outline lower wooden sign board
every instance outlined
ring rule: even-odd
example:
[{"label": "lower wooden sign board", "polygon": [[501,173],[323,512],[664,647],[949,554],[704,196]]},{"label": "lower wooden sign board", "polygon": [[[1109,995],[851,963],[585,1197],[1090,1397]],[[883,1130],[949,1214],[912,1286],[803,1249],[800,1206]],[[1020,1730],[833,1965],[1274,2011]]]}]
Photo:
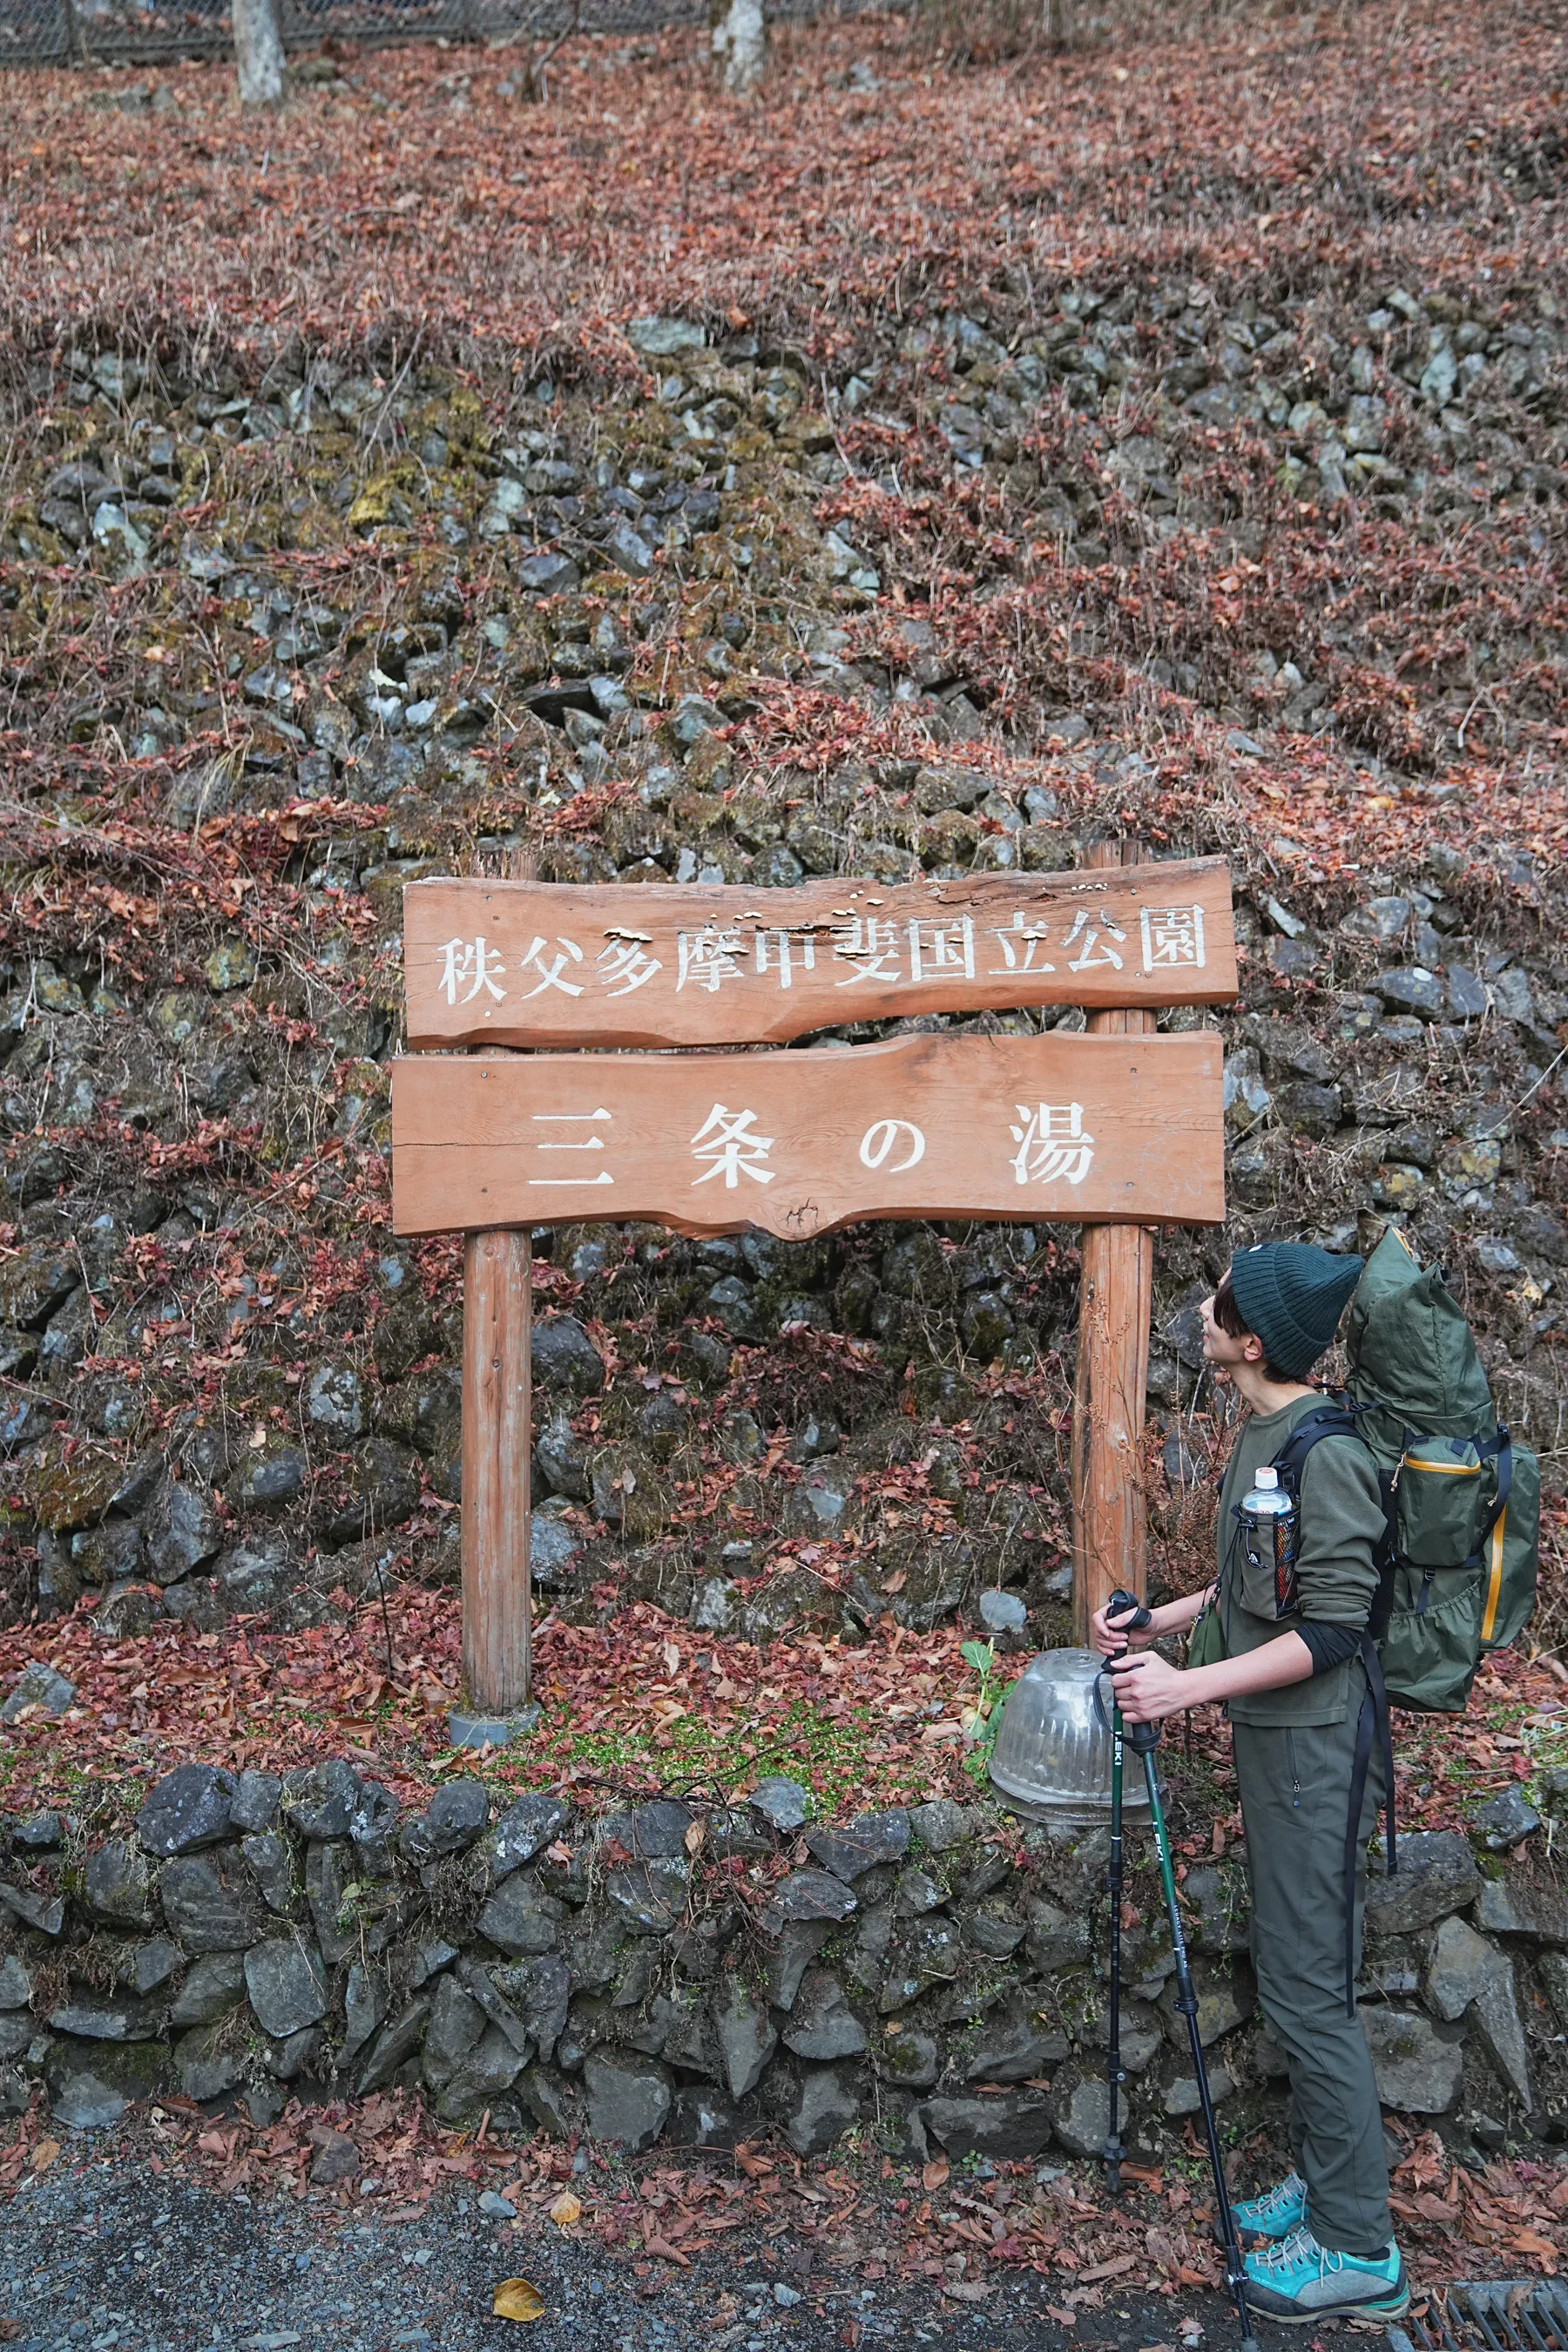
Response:
[{"label": "lower wooden sign board", "polygon": [[1222,1044],[1215,1032],[1166,1036],[915,1036],[863,1047],[765,1053],[405,1057],[393,1065],[394,1225],[400,1235],[590,1220],[649,1220],[694,1235],[761,1228],[795,1241],[864,1217],[1214,1223],[1224,1221]]}]

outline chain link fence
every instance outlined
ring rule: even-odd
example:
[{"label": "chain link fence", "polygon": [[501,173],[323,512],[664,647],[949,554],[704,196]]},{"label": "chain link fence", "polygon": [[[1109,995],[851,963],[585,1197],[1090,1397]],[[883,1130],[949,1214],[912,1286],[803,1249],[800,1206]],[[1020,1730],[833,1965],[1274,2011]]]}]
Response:
[{"label": "chain link fence", "polygon": [[[708,0],[280,0],[283,39],[288,50],[310,49],[330,37],[372,46],[433,37],[472,42],[517,32],[545,40],[564,33],[639,33],[708,20]],[[227,0],[0,0],[0,67],[149,62],[174,58],[226,55],[231,48]],[[769,16],[805,18],[825,13],[818,0],[769,0]],[[855,13],[856,0],[838,0],[835,13]]]}]

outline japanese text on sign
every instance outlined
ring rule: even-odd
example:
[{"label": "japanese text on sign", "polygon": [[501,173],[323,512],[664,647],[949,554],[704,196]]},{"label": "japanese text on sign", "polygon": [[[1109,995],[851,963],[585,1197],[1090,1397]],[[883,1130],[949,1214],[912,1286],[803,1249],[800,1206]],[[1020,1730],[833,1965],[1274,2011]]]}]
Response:
[{"label": "japanese text on sign", "polygon": [[[1017,1106],[1018,1124],[1007,1125],[1013,1150],[999,1146],[1018,1184],[1081,1183],[1092,1166],[1094,1138],[1084,1129],[1082,1106],[1076,1104]],[[689,1143],[700,1172],[691,1179],[693,1185],[718,1181],[732,1192],[743,1176],[759,1184],[771,1184],[778,1171],[768,1164],[775,1139],[758,1132],[754,1109],[732,1109],[717,1101]],[[859,1139],[857,1158],[864,1168],[899,1174],[917,1165],[926,1153],[926,1134],[909,1119],[885,1116],[872,1120]],[[608,1148],[612,1113],[601,1107],[591,1112],[533,1113],[533,1126],[594,1131],[537,1139],[532,1148],[540,1154],[601,1153]],[[533,1189],[555,1189],[613,1185],[616,1178],[607,1165],[595,1162],[567,1171],[563,1163],[527,1180]]]},{"label": "japanese text on sign", "polygon": [[[837,987],[917,987],[924,982],[1027,973],[1123,969],[1130,949],[1127,931],[1110,919],[1080,906],[1054,939],[1050,925],[1016,909],[1009,923],[981,929],[970,916],[895,921],[858,915],[820,940],[813,931],[714,926],[676,932],[675,989],[716,992],[732,983],[761,981],[787,991],[800,973],[816,971],[819,946],[826,962],[846,968],[834,975]],[[574,998],[595,987],[612,996],[626,996],[656,978],[665,965],[634,940],[614,940],[593,955],[571,936],[534,937],[512,968],[483,935],[444,941],[437,951],[437,990],[448,1005],[473,1003],[483,993],[499,1004],[515,992],[526,1001],[552,990]],[[1203,909],[1195,905],[1142,910],[1139,946],[1144,973],[1184,965],[1198,971],[1205,965]]]}]

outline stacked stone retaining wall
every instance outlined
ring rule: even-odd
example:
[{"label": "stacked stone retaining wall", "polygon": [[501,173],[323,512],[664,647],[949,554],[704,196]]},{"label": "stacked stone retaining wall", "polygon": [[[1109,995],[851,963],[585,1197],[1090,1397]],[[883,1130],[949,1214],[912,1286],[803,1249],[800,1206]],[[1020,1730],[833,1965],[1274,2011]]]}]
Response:
[{"label": "stacked stone retaining wall", "polygon": [[[656,2143],[724,2146],[773,2127],[803,2156],[859,2128],[902,2150],[1013,2158],[1097,2152],[1105,2132],[1106,1832],[1054,1834],[982,1803],[935,1801],[825,1828],[806,1822],[804,1791],[777,1780],[733,1807],[661,1798],[586,1818],[562,1793],[527,1793],[499,1812],[478,1779],[448,1780],[416,1816],[344,1761],[277,1776],[184,1765],[155,1784],[135,1819],[108,1831],[48,1812],[0,1824],[0,2104],[20,2112],[41,2079],[58,2121],[100,2126],[159,2091],[274,2116],[290,2095],[326,2098],[417,2084],[445,2125],[590,2137],[637,2152]],[[1532,1811],[1510,1794],[1478,1812],[1473,1833],[1421,1832],[1401,1840],[1399,1874],[1372,1879],[1360,2007],[1385,2104],[1463,2147],[1568,2137],[1568,1905]],[[1249,1965],[1244,1870],[1232,1857],[1186,1866],[1183,1888],[1214,2092],[1226,2123],[1247,2127],[1283,2116],[1284,2061],[1259,2011]],[[1153,2153],[1198,2105],[1151,1853],[1135,1832],[1124,1944],[1122,2056],[1131,2073],[1131,2143]]]}]

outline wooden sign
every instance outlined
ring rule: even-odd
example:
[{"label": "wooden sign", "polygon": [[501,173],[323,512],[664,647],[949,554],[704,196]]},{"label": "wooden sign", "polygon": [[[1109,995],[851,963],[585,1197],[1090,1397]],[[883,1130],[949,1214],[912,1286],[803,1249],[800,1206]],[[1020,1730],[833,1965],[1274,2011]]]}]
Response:
[{"label": "wooden sign", "polygon": [[723,1234],[754,1225],[795,1241],[857,1219],[899,1217],[1217,1223],[1224,1216],[1221,1038],[1212,1032],[1163,1037],[920,1035],[870,1046],[772,1054],[403,1058],[393,1065],[394,1225],[401,1235],[590,1219],[654,1220],[688,1234]]},{"label": "wooden sign", "polygon": [[[470,1712],[452,1716],[457,1745],[508,1740],[528,1729],[529,1659],[531,1227],[542,1223],[648,1220],[696,1234],[760,1227],[800,1240],[857,1218],[967,1217],[1081,1224],[1084,1271],[1072,1452],[1076,1622],[1120,1580],[1142,1591],[1142,1521],[1138,1465],[1145,1378],[1152,1223],[1223,1221],[1222,1045],[1214,1033],[1152,1035],[1154,1007],[1232,1000],[1237,980],[1227,870],[1219,860],[1143,865],[1133,845],[1097,845],[1086,870],[1048,876],[989,875],[893,887],[840,877],[789,890],[430,880],[405,889],[405,965],[409,1045],[436,1055],[393,1065],[394,1223],[403,1235],[466,1230],[463,1399],[463,1658]],[[1010,1009],[1048,1003],[1082,1004],[1089,1034],[989,1038],[945,1034],[845,1049],[641,1055],[587,1048],[778,1045],[808,1033],[921,1013]]]},{"label": "wooden sign", "polygon": [[479,880],[426,880],[405,886],[404,949],[408,1042],[414,1051],[482,1044],[547,1049],[782,1042],[816,1030],[931,1011],[965,1012],[1055,1003],[1152,1007],[1230,1001],[1237,987],[1228,870],[1222,860],[1197,860],[1036,876],[988,875],[894,886],[839,878],[784,889],[642,885],[598,887]]}]

